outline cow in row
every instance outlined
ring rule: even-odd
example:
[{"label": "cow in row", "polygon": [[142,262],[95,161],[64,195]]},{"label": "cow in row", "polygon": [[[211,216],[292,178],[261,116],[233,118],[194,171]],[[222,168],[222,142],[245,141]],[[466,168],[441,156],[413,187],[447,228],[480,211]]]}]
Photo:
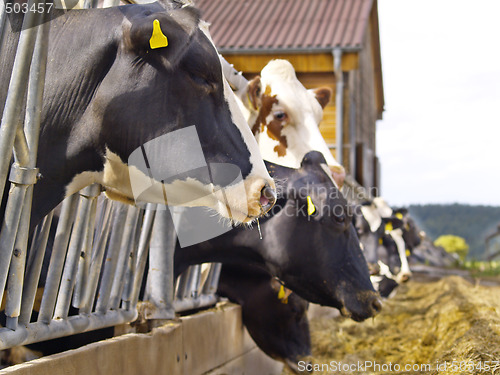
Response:
[{"label": "cow in row", "polygon": [[307,90],[297,78],[294,68],[288,60],[276,59],[270,61],[262,70],[260,74],[245,84],[238,83],[241,87],[237,87],[237,91],[243,113],[256,138],[263,156],[265,160],[293,168],[298,168],[302,159],[307,152],[314,150],[321,152],[325,158],[338,187],[342,187],[345,177],[345,170],[333,157],[319,129],[319,125],[322,119],[324,107],[328,104],[332,95],[331,89],[326,87]]},{"label": "cow in row", "polygon": [[387,297],[399,284],[408,281],[411,276],[411,272],[408,261],[408,257],[412,249],[419,244],[419,236],[415,224],[404,209],[392,210],[382,198],[376,198],[369,202],[366,202],[360,206],[356,216],[356,225],[364,253],[372,273],[372,281],[382,297]]},{"label": "cow in row", "polygon": [[174,267],[176,275],[182,273],[188,265],[209,262],[218,262],[227,263],[242,262],[253,264],[266,270],[281,281],[283,285],[308,301],[338,308],[345,315],[355,320],[360,321],[377,314],[381,308],[381,303],[369,280],[369,274],[352,221],[347,202],[338,190],[329,173],[325,172],[326,161],[319,152],[312,151],[306,154],[299,169],[293,169],[266,162],[272,176],[276,179],[284,182],[281,193],[275,206],[260,223],[262,240],[256,230],[234,229],[208,241],[183,248],[176,247]]},{"label": "cow in row", "polygon": [[[201,29],[198,11],[190,7],[166,9],[157,3],[143,5],[128,5],[114,8],[65,11],[56,9],[51,10],[48,60],[44,91],[37,165],[41,176],[34,189],[31,229],[65,197],[92,183],[101,183],[110,198],[130,202],[137,200],[174,205],[205,206],[236,222],[251,222],[269,210],[275,199],[275,185],[265,168],[259,149],[228,85],[223,78],[221,65],[214,45]],[[3,114],[10,73],[12,69],[18,32],[13,31],[22,20],[21,14],[11,16],[0,60],[0,115]],[[153,45],[151,41],[158,31],[169,42],[163,45]]]},{"label": "cow in row", "polygon": [[297,363],[311,355],[311,341],[307,313],[308,303],[296,294],[283,287],[279,281],[260,268],[243,264],[223,264],[221,271],[217,292],[221,296],[242,306],[242,320],[250,335],[262,351],[271,357],[282,362],[294,372],[298,372]]}]

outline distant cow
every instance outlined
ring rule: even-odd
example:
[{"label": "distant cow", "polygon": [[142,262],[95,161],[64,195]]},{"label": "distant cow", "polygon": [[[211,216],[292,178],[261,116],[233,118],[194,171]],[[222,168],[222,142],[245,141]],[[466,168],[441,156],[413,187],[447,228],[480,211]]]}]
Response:
[{"label": "distant cow", "polygon": [[298,168],[302,159],[307,152],[314,150],[321,152],[324,156],[338,186],[342,187],[345,177],[345,170],[333,157],[326,143],[319,130],[319,125],[322,119],[323,113],[322,109],[327,105],[330,100],[332,93],[330,88],[323,87],[317,89],[307,90],[297,78],[292,64],[286,60],[277,59],[269,62],[262,70],[261,74],[248,83],[247,89],[243,91],[241,98],[246,118],[257,140],[264,159],[282,165],[294,168]]},{"label": "distant cow", "polygon": [[[309,327],[307,316],[307,302],[294,293],[286,296],[284,289],[279,282],[264,271],[256,267],[245,265],[224,264],[221,271],[218,288],[218,294],[225,297],[241,305],[243,322],[251,336],[261,350],[274,359],[282,361],[293,370],[297,371],[297,363],[305,357],[311,354],[311,345]],[[280,290],[284,295],[280,297]]]},{"label": "distant cow", "polygon": [[269,211],[268,217],[261,219],[262,241],[256,230],[235,229],[211,240],[192,246],[176,249],[174,267],[175,273],[180,274],[188,265],[214,261],[226,263],[237,262],[246,262],[261,267],[274,276],[278,277],[284,285],[308,301],[338,308],[344,314],[355,320],[360,321],[377,314],[382,307],[369,279],[369,273],[351,219],[346,200],[342,196],[322,166],[327,164],[321,153],[313,151],[306,154],[298,170],[267,163],[271,175],[279,181],[285,182],[275,208]]},{"label": "distant cow", "polygon": [[380,198],[376,198],[371,202],[367,202],[361,206],[356,217],[356,225],[364,253],[372,273],[372,282],[382,296],[388,296],[397,285],[408,280],[412,275],[409,267],[407,249],[416,246],[414,227],[410,227],[408,217],[404,218],[402,212],[393,210]]},{"label": "distant cow", "polygon": [[[144,5],[130,5],[112,8],[65,11],[55,9],[51,12],[49,54],[43,103],[41,131],[37,162],[42,177],[34,187],[32,227],[65,197],[94,182],[102,184],[111,198],[128,201],[137,198],[128,175],[133,177],[136,186],[144,187],[143,201],[165,203],[165,191],[169,205],[207,206],[237,222],[250,222],[272,207],[274,199],[274,183],[267,173],[257,145],[227,83],[223,80],[220,62],[213,44],[199,27],[199,12],[190,7],[167,10],[155,3]],[[18,35],[7,26],[7,39],[0,58],[0,115],[2,114],[14,56],[13,47]],[[150,43],[155,23],[168,39],[168,45],[154,48]],[[165,135],[173,136],[167,144],[149,142]],[[12,15],[11,23],[20,22],[19,15]],[[129,159],[135,150],[138,157],[132,164]],[[238,172],[243,182],[237,185]]]}]

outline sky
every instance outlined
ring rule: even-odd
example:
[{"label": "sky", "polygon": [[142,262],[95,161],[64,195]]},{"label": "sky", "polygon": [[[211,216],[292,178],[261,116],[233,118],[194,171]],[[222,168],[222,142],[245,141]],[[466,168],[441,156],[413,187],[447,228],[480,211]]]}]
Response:
[{"label": "sky", "polygon": [[455,203],[500,205],[500,0],[378,0],[379,19],[385,106],[384,119],[377,122],[377,151],[381,164],[382,181],[381,194],[392,205],[405,205],[413,203]]}]

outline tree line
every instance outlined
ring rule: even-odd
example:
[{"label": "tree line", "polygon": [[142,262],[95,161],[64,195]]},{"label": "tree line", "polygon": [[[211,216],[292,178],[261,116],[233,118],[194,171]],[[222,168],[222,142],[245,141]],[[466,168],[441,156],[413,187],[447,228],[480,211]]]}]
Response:
[{"label": "tree line", "polygon": [[414,219],[419,227],[434,241],[440,236],[449,234],[463,237],[469,245],[470,249],[467,257],[470,259],[483,259],[485,251],[485,238],[490,234],[495,231],[500,223],[500,207],[496,206],[473,205],[457,204],[428,204],[424,205],[412,205],[408,206],[410,214]]}]

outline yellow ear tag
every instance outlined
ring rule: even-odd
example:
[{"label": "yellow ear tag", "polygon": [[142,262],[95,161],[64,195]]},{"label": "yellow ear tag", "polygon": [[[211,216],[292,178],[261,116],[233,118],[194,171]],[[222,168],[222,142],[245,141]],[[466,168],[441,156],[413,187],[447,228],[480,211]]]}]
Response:
[{"label": "yellow ear tag", "polygon": [[402,220],[403,218],[403,217],[402,213],[398,212],[398,214],[397,212],[395,216],[397,217],[397,218]]},{"label": "yellow ear tag", "polygon": [[168,46],[168,39],[163,33],[161,29],[159,20],[155,19],[153,22],[153,30],[152,35],[150,39],[150,45],[151,49],[163,48]]},{"label": "yellow ear tag", "polygon": [[407,257],[408,257],[412,254],[411,253],[409,249],[406,249],[406,253],[405,251]]},{"label": "yellow ear tag", "polygon": [[307,202],[308,206],[307,209],[308,215],[313,215],[316,210],[315,206],[314,205],[310,196],[307,196]]},{"label": "yellow ear tag", "polygon": [[392,231],[393,229],[392,222],[387,222],[385,226],[385,231],[388,232]]},{"label": "yellow ear tag", "polygon": [[281,299],[285,298],[285,293],[284,286],[282,285],[280,285],[280,288],[278,294],[278,299],[283,300]]},{"label": "yellow ear tag", "polygon": [[381,238],[379,238],[379,244],[382,245],[383,243],[383,239]]}]

